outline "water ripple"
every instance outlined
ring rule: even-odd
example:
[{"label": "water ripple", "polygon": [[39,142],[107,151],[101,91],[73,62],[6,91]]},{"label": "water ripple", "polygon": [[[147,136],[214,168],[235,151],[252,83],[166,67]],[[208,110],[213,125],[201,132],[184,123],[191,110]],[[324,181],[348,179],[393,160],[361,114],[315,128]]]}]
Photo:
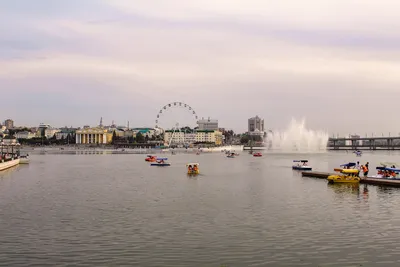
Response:
[{"label": "water ripple", "polygon": [[[31,165],[4,173],[0,178],[0,266],[217,266],[330,266],[398,266],[400,255],[398,240],[400,236],[400,211],[396,208],[400,198],[400,191],[376,187],[327,185],[326,181],[304,178],[293,173],[291,168],[281,167],[293,160],[287,155],[259,160],[244,154],[232,161],[227,161],[223,154],[201,156],[202,175],[193,180],[186,177],[184,165],[187,161],[200,159],[194,155],[177,155],[173,157],[174,168],[165,169],[148,167],[140,155],[90,155],[86,156],[58,155],[33,156]],[[326,154],[310,156],[315,166],[325,166],[342,161],[344,155]],[[368,161],[379,161],[379,155],[369,155]]]}]

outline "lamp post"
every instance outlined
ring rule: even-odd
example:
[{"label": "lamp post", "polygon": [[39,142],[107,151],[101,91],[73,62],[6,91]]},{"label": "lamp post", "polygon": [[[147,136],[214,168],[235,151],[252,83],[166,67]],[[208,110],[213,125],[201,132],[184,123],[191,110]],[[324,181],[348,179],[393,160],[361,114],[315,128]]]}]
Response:
[{"label": "lamp post", "polygon": [[17,155],[17,158],[21,157],[20,156],[20,143],[18,143],[16,144],[17,148],[17,153],[16,151]]}]

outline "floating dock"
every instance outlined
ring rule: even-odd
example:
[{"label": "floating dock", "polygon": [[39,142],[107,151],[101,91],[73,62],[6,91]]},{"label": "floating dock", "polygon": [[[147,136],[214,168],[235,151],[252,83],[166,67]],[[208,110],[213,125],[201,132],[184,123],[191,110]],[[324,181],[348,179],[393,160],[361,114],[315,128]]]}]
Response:
[{"label": "floating dock", "polygon": [[302,176],[305,177],[310,177],[314,178],[327,179],[328,177],[329,176],[333,174],[331,173],[324,172],[308,171],[304,171],[303,173],[302,171]]},{"label": "floating dock", "polygon": [[[388,179],[372,178],[368,177],[366,178],[362,177],[360,181],[360,183],[374,185],[389,186],[396,187],[400,187],[400,180],[392,180]],[[302,176],[305,177],[309,177],[323,179],[327,179],[329,175],[332,175],[332,173],[325,172],[305,171],[306,172],[302,172]]]}]

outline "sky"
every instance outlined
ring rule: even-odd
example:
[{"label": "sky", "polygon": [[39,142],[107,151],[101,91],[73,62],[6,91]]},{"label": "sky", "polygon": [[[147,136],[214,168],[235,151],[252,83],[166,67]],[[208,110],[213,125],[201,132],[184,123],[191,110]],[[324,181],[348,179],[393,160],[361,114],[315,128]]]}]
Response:
[{"label": "sky", "polygon": [[[399,134],[400,126],[396,120],[400,95],[400,1],[396,0],[192,0],[33,0],[0,0],[0,94],[1,104],[0,121],[11,118],[19,125],[35,126],[42,122],[57,126],[71,125],[75,126],[98,125],[101,116],[105,124],[111,124],[112,119],[121,126],[130,121],[130,126],[154,126],[157,113],[166,104],[177,101],[188,103],[199,116],[218,119],[220,126],[242,132],[247,131],[247,119],[256,115],[263,116],[267,129],[285,129],[293,117],[299,120],[305,117],[307,128],[328,131],[331,135],[384,133]],[[176,114],[192,114],[178,108]]]}]

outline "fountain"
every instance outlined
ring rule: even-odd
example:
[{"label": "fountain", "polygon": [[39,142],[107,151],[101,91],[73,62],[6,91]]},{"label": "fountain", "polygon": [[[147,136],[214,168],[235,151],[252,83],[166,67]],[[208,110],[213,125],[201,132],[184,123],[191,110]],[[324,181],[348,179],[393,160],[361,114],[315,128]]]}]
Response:
[{"label": "fountain", "polygon": [[283,152],[309,153],[322,152],[326,152],[327,145],[329,137],[327,132],[321,131],[317,131],[309,130],[305,128],[305,120],[298,122],[293,118],[290,124],[286,131],[282,132],[269,132],[266,139],[265,143],[266,147],[271,150]]}]

